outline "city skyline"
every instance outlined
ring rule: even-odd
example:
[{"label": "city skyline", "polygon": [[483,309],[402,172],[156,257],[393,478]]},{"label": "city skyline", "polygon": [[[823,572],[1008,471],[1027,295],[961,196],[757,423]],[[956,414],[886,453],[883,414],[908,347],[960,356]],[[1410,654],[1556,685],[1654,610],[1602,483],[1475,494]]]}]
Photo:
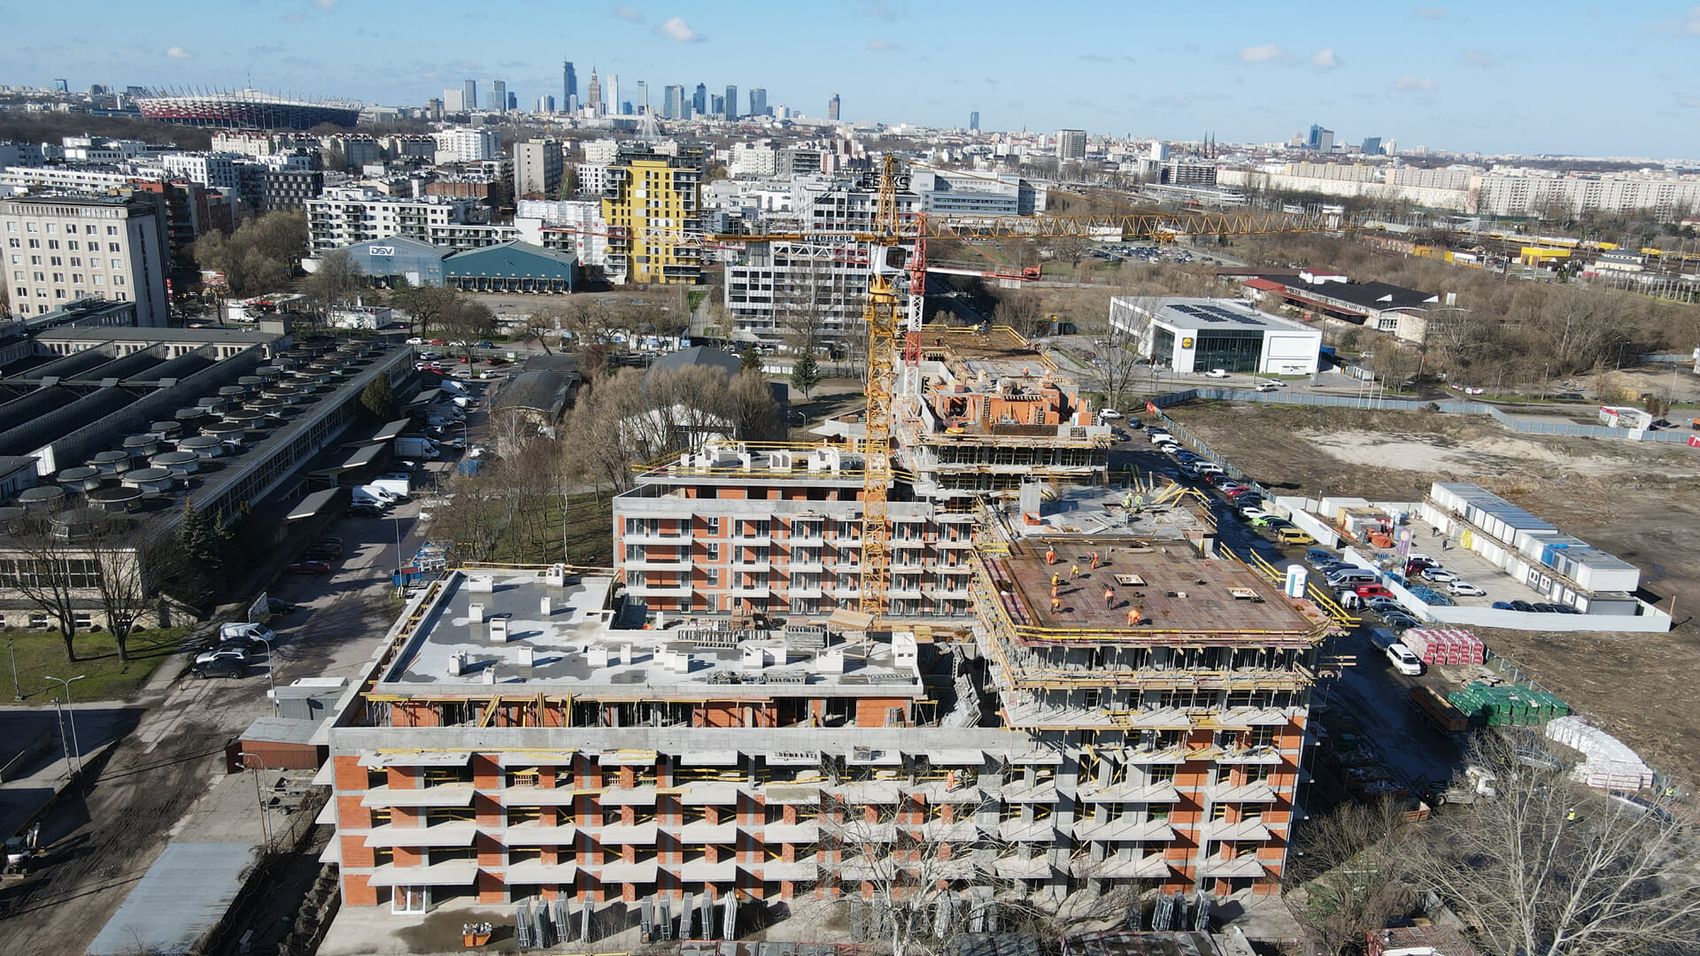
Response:
[{"label": "city skyline", "polygon": [[[960,128],[973,110],[988,130],[1083,128],[1091,133],[1195,140],[1209,130],[1226,142],[1280,142],[1318,121],[1349,143],[1373,136],[1457,151],[1689,157],[1700,155],[1700,96],[1681,92],[1700,80],[1700,8],[1681,2],[1647,3],[1617,13],[1584,3],[1558,3],[1558,15],[1531,20],[1514,9],[1416,4],[1370,8],[1330,1],[1275,15],[1251,3],[1229,4],[1205,36],[1185,10],[1149,9],[1132,14],[1111,4],[1073,3],[1015,29],[981,5],[848,2],[805,11],[723,3],[692,7],[647,3],[576,8],[568,17],[530,0],[496,4],[499,20],[537,17],[537,28],[487,38],[453,29],[456,13],[393,22],[377,8],[325,0],[238,10],[191,0],[184,13],[203,7],[227,27],[218,35],[183,36],[179,19],[127,23],[124,34],[61,43],[54,9],[15,7],[7,84],[43,86],[69,73],[72,85],[253,86],[386,105],[419,105],[465,79],[504,80],[523,104],[562,90],[561,60],[574,61],[582,83],[592,67],[635,85],[766,88],[768,104],[823,118],[831,95],[842,94],[845,120]],[[1133,41],[1109,42],[1089,26],[1100,19],[1119,21]],[[416,53],[440,50],[445,29],[462,39],[440,60]],[[1622,109],[1625,89],[1641,91],[1641,109]],[[948,50],[910,38],[951,35]],[[1580,72],[1601,77],[1596,84],[1559,82]],[[91,8],[110,7],[114,23],[124,19],[117,4],[96,0]],[[819,68],[826,51],[841,58],[838,70]],[[464,15],[488,23],[490,10]]]}]

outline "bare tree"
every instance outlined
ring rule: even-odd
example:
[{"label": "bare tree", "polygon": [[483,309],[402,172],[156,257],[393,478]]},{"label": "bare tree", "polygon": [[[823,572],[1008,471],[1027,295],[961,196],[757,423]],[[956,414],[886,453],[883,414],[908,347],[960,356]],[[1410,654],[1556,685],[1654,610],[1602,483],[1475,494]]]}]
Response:
[{"label": "bare tree", "polygon": [[55,534],[51,517],[34,516],[12,523],[8,559],[0,563],[0,584],[19,592],[29,604],[47,617],[59,631],[68,661],[76,661],[75,639],[78,633],[77,610],[80,601],[94,585],[98,575],[96,565],[86,554],[68,547],[66,539]]},{"label": "bare tree", "polygon": [[[1088,387],[1102,394],[1105,407],[1122,408],[1130,401],[1142,373],[1144,343],[1135,320],[1118,324],[1110,320],[1108,308],[1092,319],[1082,322],[1079,328],[1089,360]],[[1148,313],[1157,309],[1156,298],[1142,297],[1135,299],[1134,305]]]},{"label": "bare tree", "polygon": [[1401,808],[1391,800],[1368,804],[1346,803],[1324,818],[1310,820],[1296,831],[1298,841],[1289,875],[1289,908],[1310,932],[1315,943],[1329,953],[1353,952],[1369,930],[1385,927],[1390,919],[1410,911],[1416,897],[1406,882],[1405,845],[1413,834]]},{"label": "bare tree", "polygon": [[1420,884],[1437,892],[1472,924],[1490,952],[1504,956],[1583,956],[1587,954],[1656,954],[1700,952],[1700,852],[1687,826],[1665,807],[1615,800],[1576,781],[1566,765],[1529,752],[1538,740],[1514,741],[1483,735],[1471,762],[1494,769],[1496,797],[1436,820],[1438,831],[1413,844],[1410,858]]},{"label": "bare tree", "polygon": [[137,547],[133,534],[133,523],[122,518],[105,519],[94,531],[88,545],[88,554],[97,566],[96,592],[98,600],[115,643],[119,662],[129,661],[127,641],[154,605],[153,595],[145,576],[143,551]]},{"label": "bare tree", "polygon": [[391,291],[390,303],[408,315],[418,337],[430,335],[442,316],[452,308],[457,296],[455,290],[439,287],[403,285]]},{"label": "bare tree", "polygon": [[728,406],[734,437],[748,441],[767,441],[784,437],[784,424],[778,420],[778,406],[773,397],[773,390],[765,375],[755,370],[744,370],[732,378],[728,394]]},{"label": "bare tree", "polygon": [[338,249],[320,258],[316,271],[303,282],[303,289],[315,306],[323,311],[345,306],[355,299],[366,283],[365,275],[346,249]]}]

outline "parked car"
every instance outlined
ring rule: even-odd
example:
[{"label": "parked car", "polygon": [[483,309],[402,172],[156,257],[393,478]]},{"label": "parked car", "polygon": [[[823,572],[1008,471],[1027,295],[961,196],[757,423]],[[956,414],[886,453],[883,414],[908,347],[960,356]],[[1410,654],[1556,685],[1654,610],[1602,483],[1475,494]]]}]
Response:
[{"label": "parked car", "polygon": [[190,666],[190,672],[193,676],[205,679],[216,678],[239,679],[245,674],[247,665],[245,661],[227,658],[217,658],[203,663],[198,661]]},{"label": "parked car", "polygon": [[1229,373],[1224,369],[1220,368],[1214,368],[1203,374],[1207,377],[1218,379],[1224,379],[1229,377]]},{"label": "parked car", "polygon": [[324,560],[307,560],[294,563],[286,567],[286,572],[291,574],[308,575],[327,575],[332,573],[331,565]]},{"label": "parked car", "polygon": [[1458,579],[1447,582],[1447,591],[1454,596],[1463,596],[1478,597],[1485,596],[1486,592],[1474,584]]},{"label": "parked car", "polygon": [[1254,493],[1254,489],[1250,486],[1244,485],[1240,485],[1229,488],[1223,488],[1223,494],[1232,499],[1237,499],[1246,495]]},{"label": "parked car", "polygon": [[244,648],[231,646],[222,646],[203,652],[194,659],[194,664],[203,664],[222,659],[237,661],[245,664],[248,660],[248,654]]},{"label": "parked car", "polygon": [[1243,520],[1256,526],[1259,521],[1273,516],[1265,512],[1255,508],[1247,508],[1239,509],[1238,513]]},{"label": "parked car", "polygon": [[1387,647],[1385,654],[1397,672],[1409,676],[1419,676],[1423,671],[1423,665],[1420,659],[1402,643],[1395,643]]},{"label": "parked car", "polygon": [[411,337],[405,340],[405,344],[412,345],[424,345],[424,340],[419,337]]},{"label": "parked car", "polygon": [[1285,545],[1315,544],[1315,540],[1311,535],[1295,527],[1280,527],[1275,531],[1276,540]]},{"label": "parked car", "polygon": [[1382,614],[1382,620],[1389,627],[1401,632],[1408,629],[1419,626],[1420,622],[1415,617],[1403,612],[1388,612]]},{"label": "parked car", "polygon": [[1421,569],[1421,576],[1431,582],[1445,584],[1458,580],[1456,575],[1438,566],[1432,566]]},{"label": "parked car", "polygon": [[480,349],[490,349],[494,348],[493,342],[486,340],[480,340],[474,343],[474,347]]},{"label": "parked car", "polygon": [[1149,439],[1151,444],[1159,444],[1165,441],[1174,442],[1173,436],[1168,431],[1158,430],[1149,434]]},{"label": "parked car", "polygon": [[339,560],[345,555],[341,544],[329,544],[321,543],[311,547],[305,552],[305,556],[310,559],[329,560]]},{"label": "parked car", "polygon": [[1102,420],[1109,421],[1121,419],[1123,416],[1119,411],[1113,408],[1107,408],[1099,410],[1098,417]]},{"label": "parked car", "polygon": [[274,639],[275,635],[271,629],[262,625],[250,623],[228,623],[221,626],[219,633],[220,644],[240,647],[266,643]]},{"label": "parked car", "polygon": [[375,504],[367,503],[356,503],[348,508],[346,513],[352,517],[375,518],[383,517],[385,513],[384,509]]}]

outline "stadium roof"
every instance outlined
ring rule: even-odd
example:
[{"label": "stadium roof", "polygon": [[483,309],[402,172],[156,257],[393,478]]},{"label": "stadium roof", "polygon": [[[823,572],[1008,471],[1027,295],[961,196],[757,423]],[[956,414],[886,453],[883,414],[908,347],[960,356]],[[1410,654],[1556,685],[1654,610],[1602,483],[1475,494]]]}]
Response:
[{"label": "stadium roof", "polygon": [[482,248],[469,250],[448,256],[444,261],[444,277],[522,278],[572,280],[576,269],[576,257],[571,251],[553,250],[517,240]]}]

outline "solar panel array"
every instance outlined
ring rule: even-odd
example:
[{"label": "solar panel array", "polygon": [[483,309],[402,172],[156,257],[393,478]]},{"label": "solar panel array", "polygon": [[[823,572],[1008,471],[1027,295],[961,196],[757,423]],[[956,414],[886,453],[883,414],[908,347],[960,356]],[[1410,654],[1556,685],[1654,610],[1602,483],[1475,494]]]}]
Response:
[{"label": "solar panel array", "polygon": [[1206,323],[1227,323],[1262,328],[1264,324],[1259,318],[1215,305],[1202,305],[1187,303],[1180,303],[1169,306],[1174,311]]}]

